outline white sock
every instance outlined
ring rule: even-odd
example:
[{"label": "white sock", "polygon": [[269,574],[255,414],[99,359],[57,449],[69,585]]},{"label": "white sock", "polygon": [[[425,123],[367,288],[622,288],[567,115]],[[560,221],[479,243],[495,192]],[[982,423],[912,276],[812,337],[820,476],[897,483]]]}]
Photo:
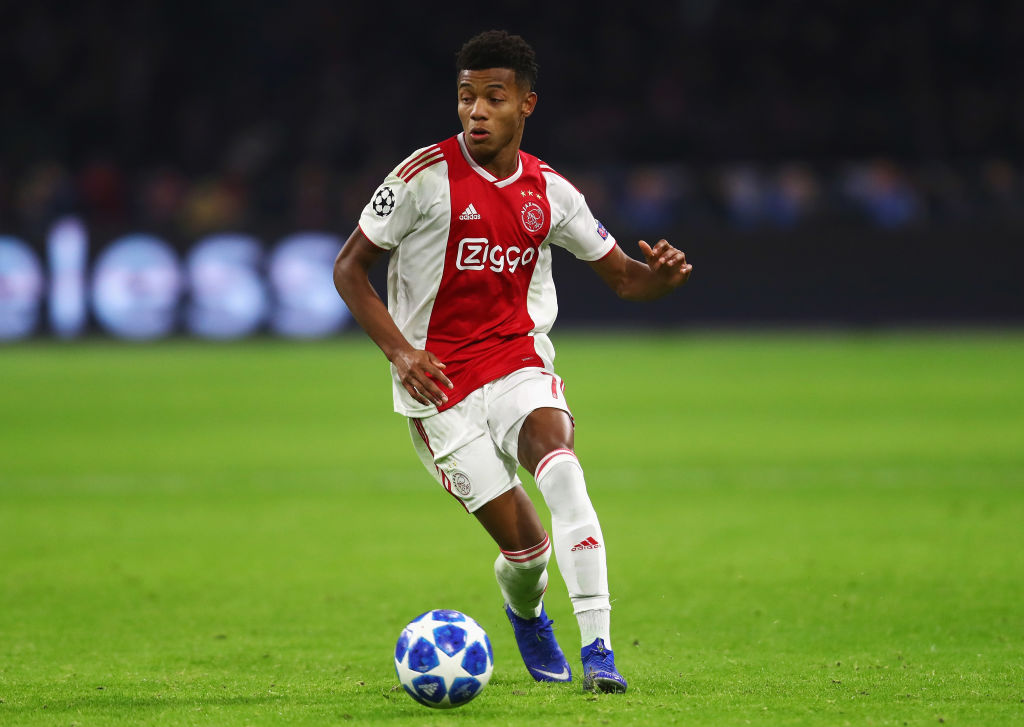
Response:
[{"label": "white sock", "polygon": [[597,638],[602,638],[606,649],[611,650],[610,631],[610,611],[605,609],[594,609],[576,613],[581,633],[581,641],[583,647],[589,646]]},{"label": "white sock", "polygon": [[567,449],[558,449],[548,454],[539,462],[535,474],[535,479],[552,515],[552,536],[556,558],[576,614],[594,610],[610,610],[610,605],[604,542],[598,518],[589,498],[582,469],[574,453]]},{"label": "white sock", "polygon": [[547,564],[550,558],[551,546],[549,538],[545,535],[544,540],[536,546],[520,551],[501,551],[494,564],[496,577],[505,601],[516,615],[528,619],[540,616],[542,599],[548,582]]}]

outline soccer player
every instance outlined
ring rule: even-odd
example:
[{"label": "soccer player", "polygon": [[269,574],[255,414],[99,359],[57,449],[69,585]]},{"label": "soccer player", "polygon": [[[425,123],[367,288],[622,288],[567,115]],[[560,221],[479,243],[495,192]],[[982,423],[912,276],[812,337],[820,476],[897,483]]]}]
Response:
[{"label": "soccer player", "polygon": [[[619,297],[630,300],[656,299],[686,282],[692,270],[683,253],[662,239],[654,247],[639,241],[643,262],[626,255],[589,209],[581,193],[545,162],[520,150],[526,120],[535,110],[538,97],[534,90],[538,68],[533,50],[521,37],[491,30],[468,40],[457,55],[457,101],[462,133],[416,151],[394,168],[374,194],[336,260],[333,281],[352,314],[391,362],[395,411],[407,417],[414,447],[425,467],[452,496],[482,524],[501,550],[493,566],[520,652],[530,674],[538,681],[569,682],[572,670],[556,640],[542,601],[548,581],[547,566],[553,548],[579,623],[584,690],[624,693],[628,684],[615,666],[610,635],[610,606],[604,538],[574,448],[573,419],[553,363],[555,352],[548,336],[557,312],[549,246],[559,245],[590,266]],[[551,539],[516,474],[519,464],[532,474],[551,514]],[[368,271],[385,254],[389,254],[386,308],[369,282]]]}]

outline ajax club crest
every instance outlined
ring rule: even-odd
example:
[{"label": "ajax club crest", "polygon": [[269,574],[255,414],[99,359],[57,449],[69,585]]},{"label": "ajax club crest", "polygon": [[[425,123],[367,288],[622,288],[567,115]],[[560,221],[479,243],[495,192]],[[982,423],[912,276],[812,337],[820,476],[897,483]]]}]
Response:
[{"label": "ajax club crest", "polygon": [[521,210],[521,216],[522,222],[526,230],[531,233],[535,233],[539,231],[544,227],[545,219],[543,208],[534,201],[526,201]]},{"label": "ajax club crest", "polygon": [[469,495],[471,491],[471,483],[469,477],[463,472],[459,470],[455,470],[451,476],[451,482],[455,490],[464,497]]}]

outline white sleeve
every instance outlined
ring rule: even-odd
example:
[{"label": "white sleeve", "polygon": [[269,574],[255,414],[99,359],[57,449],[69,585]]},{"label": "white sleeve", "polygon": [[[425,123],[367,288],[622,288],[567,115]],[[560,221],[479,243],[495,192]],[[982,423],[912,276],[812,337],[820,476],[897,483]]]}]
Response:
[{"label": "white sleeve", "polygon": [[552,226],[548,239],[550,243],[562,247],[579,259],[588,262],[597,260],[608,254],[617,244],[615,239],[594,216],[586,203],[584,196],[563,178],[556,174],[548,174],[548,196],[552,211]]},{"label": "white sleeve", "polygon": [[391,172],[373,194],[360,215],[359,226],[366,237],[375,245],[385,250],[392,250],[403,240],[414,227],[421,216],[420,199],[424,196],[423,187],[425,175],[417,175],[410,183],[398,173],[407,167],[409,162],[420,157],[429,147],[418,150],[408,157]]},{"label": "white sleeve", "polygon": [[385,250],[393,250],[412,228],[419,216],[416,200],[407,183],[391,173],[374,193],[360,215],[359,227],[365,236],[375,245]]}]

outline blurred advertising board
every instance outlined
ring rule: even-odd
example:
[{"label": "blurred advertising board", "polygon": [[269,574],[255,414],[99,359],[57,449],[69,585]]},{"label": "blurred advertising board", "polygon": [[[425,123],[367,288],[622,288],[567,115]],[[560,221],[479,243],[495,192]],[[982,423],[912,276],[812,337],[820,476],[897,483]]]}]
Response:
[{"label": "blurred advertising board", "polygon": [[69,217],[57,221],[48,231],[42,253],[22,238],[0,234],[0,340],[16,340],[34,336],[77,337],[96,330],[123,339],[150,340],[183,334],[212,339],[235,339],[266,332],[293,338],[321,338],[337,333],[350,322],[350,315],[332,285],[333,262],[344,241],[325,232],[294,232],[268,246],[252,235],[230,232],[211,234],[193,242],[183,254],[159,236],[134,232],[118,236],[92,258],[88,231],[79,218]]}]

